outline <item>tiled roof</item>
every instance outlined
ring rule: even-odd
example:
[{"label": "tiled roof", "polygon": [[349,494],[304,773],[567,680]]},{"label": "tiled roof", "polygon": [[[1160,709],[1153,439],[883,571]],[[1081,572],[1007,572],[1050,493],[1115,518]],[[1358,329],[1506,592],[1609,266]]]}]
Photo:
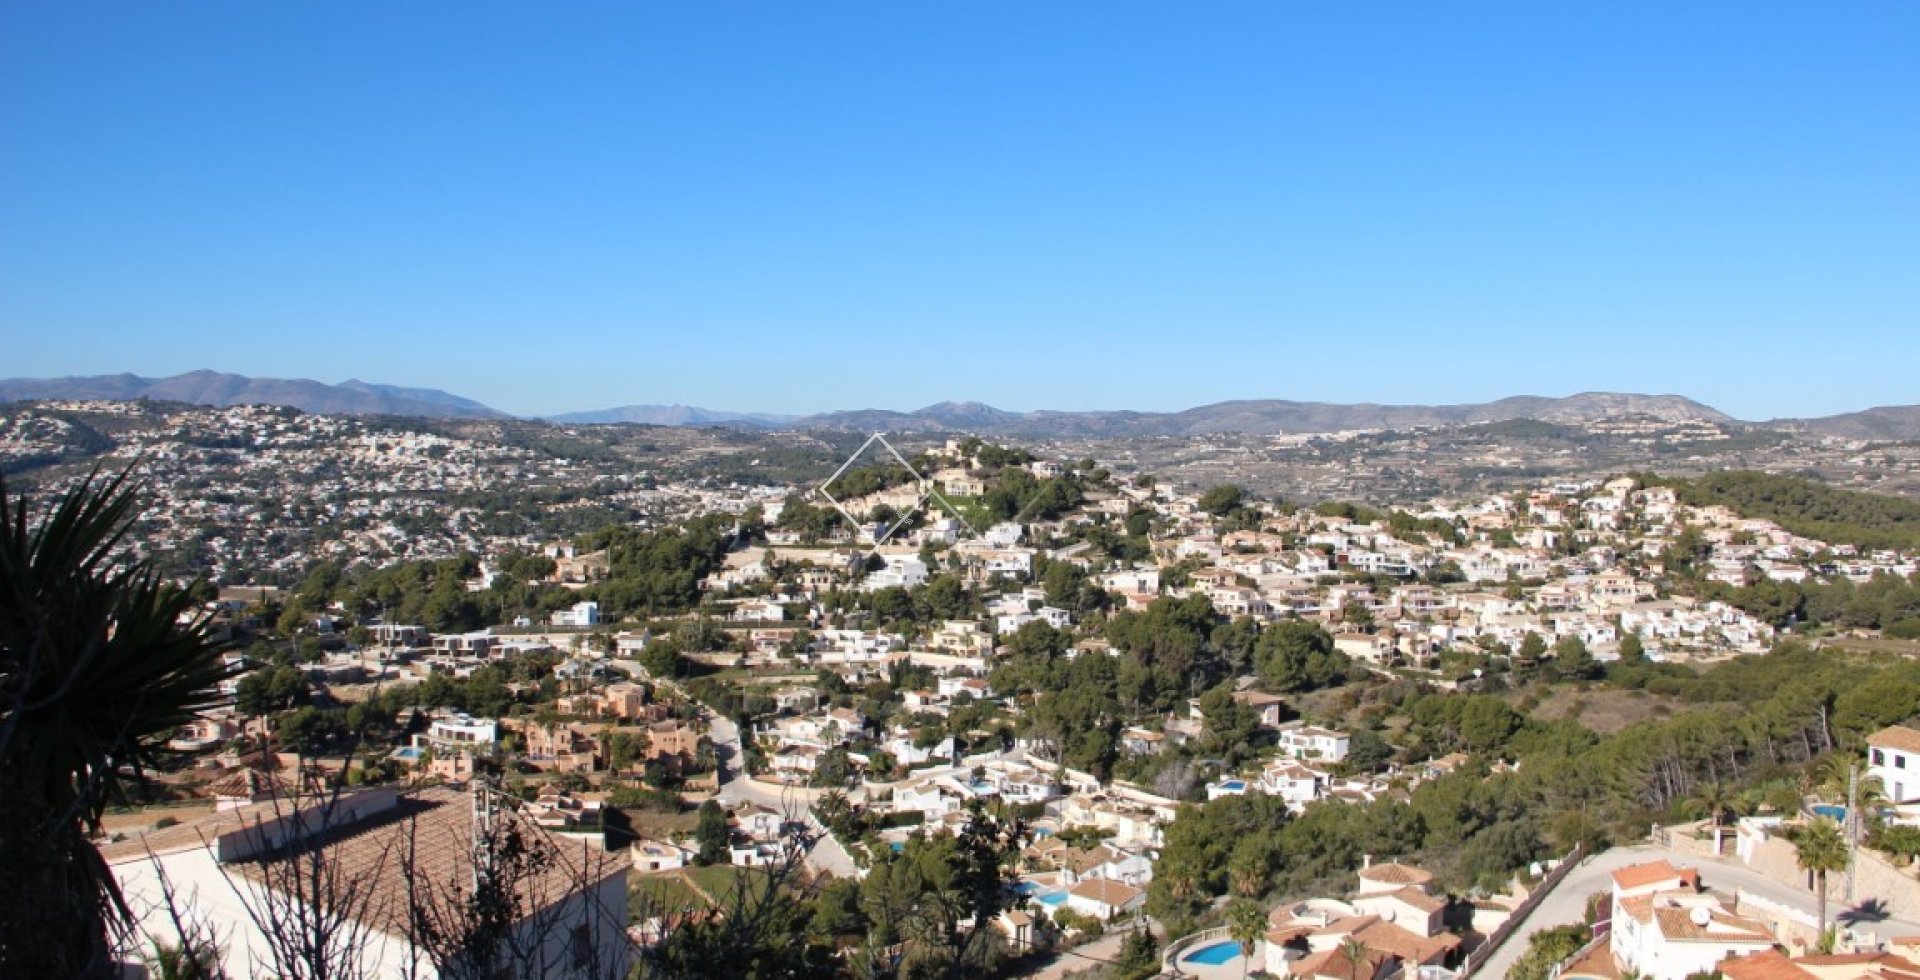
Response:
[{"label": "tiled roof", "polygon": [[1063,864],[1077,874],[1085,873],[1120,858],[1118,854],[1104,844],[1088,849],[1071,848],[1060,856]]},{"label": "tiled roof", "polygon": [[1346,980],[1358,973],[1371,977],[1379,972],[1379,965],[1388,954],[1370,949],[1365,957],[1365,962],[1356,966],[1341,947],[1334,947],[1323,952],[1312,954],[1293,963],[1291,969],[1294,976],[1315,978],[1322,977]]},{"label": "tiled roof", "polygon": [[1565,965],[1560,975],[1565,980],[1619,980],[1622,976],[1607,945],[1603,944],[1596,946],[1581,958]]},{"label": "tiled roof", "polygon": [[1353,933],[1353,937],[1367,944],[1370,948],[1416,964],[1425,964],[1450,953],[1461,945],[1461,938],[1448,932],[1428,937],[1395,924],[1383,921],[1376,921]]},{"label": "tiled roof", "polygon": [[1746,955],[1724,958],[1715,968],[1727,980],[1816,980],[1815,974],[1796,965],[1784,954],[1775,948]]},{"label": "tiled roof", "polygon": [[1397,863],[1381,863],[1359,870],[1359,876],[1364,879],[1377,882],[1416,885],[1425,884],[1433,880],[1433,875],[1421,868]]},{"label": "tiled roof", "polygon": [[255,797],[288,792],[288,783],[277,774],[250,768],[238,768],[228,772],[208,785],[205,790],[208,795],[216,798],[239,799],[243,798],[250,801]]},{"label": "tiled roof", "polygon": [[1447,903],[1444,899],[1429,895],[1417,886],[1408,886],[1380,897],[1390,897],[1425,912],[1431,913],[1445,908]]},{"label": "tiled roof", "polygon": [[[325,842],[338,870],[339,888],[366,889],[369,925],[390,933],[400,932],[410,889],[419,894],[417,882],[430,882],[439,890],[469,878],[472,858],[472,798],[467,792],[438,786],[403,795],[395,806],[315,838]],[[571,892],[576,881],[594,885],[624,871],[625,860],[584,842],[552,837],[521,813],[506,809],[496,819],[518,822],[530,840],[551,845],[553,860],[543,873],[523,885],[523,898],[543,905]],[[288,803],[269,802],[225,811],[101,847],[102,856],[112,865],[145,859],[148,846],[157,855],[211,845],[222,835],[294,812]],[[272,888],[281,864],[256,856],[223,864],[225,869]],[[411,850],[411,869],[403,857]]]},{"label": "tiled roof", "polygon": [[1664,905],[1655,907],[1654,913],[1658,920],[1661,932],[1669,941],[1690,942],[1722,942],[1771,944],[1774,939],[1763,923],[1715,909],[1710,910],[1706,924],[1696,923],[1692,914],[1694,910],[1678,906]]},{"label": "tiled roof", "polygon": [[1631,889],[1643,887],[1674,879],[1688,880],[1690,872],[1684,872],[1663,859],[1656,861],[1622,868],[1613,872],[1612,878],[1616,887],[1622,889]]},{"label": "tiled roof", "polygon": [[1895,725],[1875,733],[1869,737],[1868,744],[1873,747],[1888,748],[1900,751],[1920,753],[1920,731],[1905,726]]},{"label": "tiled roof", "polygon": [[1069,894],[1116,907],[1124,905],[1142,894],[1140,890],[1119,881],[1101,878],[1085,879],[1069,888]]}]

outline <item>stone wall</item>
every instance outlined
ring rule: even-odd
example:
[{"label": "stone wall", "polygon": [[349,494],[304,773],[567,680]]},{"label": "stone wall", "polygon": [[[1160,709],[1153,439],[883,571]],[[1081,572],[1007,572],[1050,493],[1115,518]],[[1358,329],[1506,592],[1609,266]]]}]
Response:
[{"label": "stone wall", "polygon": [[[1911,921],[1920,920],[1920,883],[1912,869],[1899,869],[1878,853],[1861,848],[1856,861],[1854,899],[1850,904],[1846,899],[1846,877],[1844,873],[1831,874],[1827,883],[1830,913],[1853,906],[1872,904],[1889,917]],[[1749,867],[1780,883],[1803,890],[1812,899],[1815,895],[1807,873],[1799,869],[1792,843],[1783,837],[1769,836],[1755,847],[1748,863]]]}]

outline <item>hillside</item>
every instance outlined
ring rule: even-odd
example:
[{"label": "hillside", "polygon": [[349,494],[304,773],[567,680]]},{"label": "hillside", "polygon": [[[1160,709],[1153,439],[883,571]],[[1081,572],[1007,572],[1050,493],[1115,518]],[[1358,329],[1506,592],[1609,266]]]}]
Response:
[{"label": "hillside", "polygon": [[503,413],[475,401],[438,390],[371,384],[355,380],[333,385],[307,379],[256,378],[204,370],[163,378],[146,378],[130,374],[44,379],[0,379],[0,402],[39,400],[97,400],[128,401],[140,399],[217,407],[257,404],[287,406],[318,414],[472,418],[504,417]]},{"label": "hillside", "polygon": [[795,416],[717,411],[686,405],[632,405],[600,410],[566,413],[549,416],[548,421],[566,424],[639,424],[666,426],[707,427],[712,426],[757,429],[781,428],[794,421]]},{"label": "hillside", "polygon": [[1843,438],[1882,441],[1920,440],[1920,406],[1880,406],[1859,411],[1817,418],[1777,420],[1767,424],[1800,431]]},{"label": "hillside", "polygon": [[1603,393],[1584,393],[1562,398],[1518,396],[1487,403],[1438,406],[1328,403],[1275,400],[1227,401],[1171,413],[1043,411],[1012,414],[975,403],[942,403],[912,412],[873,410],[828,413],[797,420],[795,427],[901,431],[959,430],[994,435],[1066,437],[1185,436],[1232,432],[1255,435],[1329,432],[1362,429],[1403,429],[1527,419],[1554,421],[1586,421],[1639,414],[1669,421],[1695,420],[1727,423],[1732,418],[1712,408],[1680,396]]},{"label": "hillside", "polygon": [[1698,506],[1725,505],[1745,516],[1769,519],[1797,534],[1869,549],[1920,547],[1920,502],[1877,494],[1842,489],[1799,478],[1749,471],[1722,471],[1691,479],[1660,480],[1676,489],[1684,502]]}]

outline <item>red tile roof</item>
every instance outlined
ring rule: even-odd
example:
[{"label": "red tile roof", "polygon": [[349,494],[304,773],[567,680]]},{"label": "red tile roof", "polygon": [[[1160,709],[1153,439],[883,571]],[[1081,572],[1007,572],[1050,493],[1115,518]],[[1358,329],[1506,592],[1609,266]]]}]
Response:
[{"label": "red tile roof", "polygon": [[1657,861],[1621,868],[1611,875],[1616,888],[1627,890],[1644,887],[1676,878],[1691,886],[1697,886],[1697,873],[1692,869],[1680,869],[1663,859]]},{"label": "red tile roof", "polygon": [[1364,868],[1359,873],[1360,877],[1367,880],[1388,883],[1417,885],[1427,883],[1433,880],[1433,875],[1421,868],[1398,863],[1383,863]]},{"label": "red tile roof", "polygon": [[1920,753],[1920,731],[1905,726],[1894,725],[1875,733],[1868,738],[1868,745],[1875,747],[1888,748],[1901,751]]},{"label": "red tile roof", "polygon": [[1794,964],[1787,956],[1775,948],[1750,954],[1725,958],[1715,967],[1726,980],[1816,980],[1816,975]]}]

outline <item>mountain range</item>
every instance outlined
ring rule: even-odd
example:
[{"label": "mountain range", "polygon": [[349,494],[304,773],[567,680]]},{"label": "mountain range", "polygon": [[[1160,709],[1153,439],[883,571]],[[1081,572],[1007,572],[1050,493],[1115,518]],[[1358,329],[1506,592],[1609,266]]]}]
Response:
[{"label": "mountain range", "polygon": [[49,399],[129,401],[143,399],[222,407],[255,404],[285,405],[318,414],[389,415],[423,417],[504,418],[508,415],[472,400],[438,390],[371,384],[356,380],[331,385],[313,380],[256,378],[204,370],[163,378],[145,378],[130,374],[44,379],[0,379],[0,402]]},{"label": "mountain range", "polygon": [[633,405],[610,409],[559,414],[547,417],[548,421],[565,424],[608,424],[631,423],[683,427],[706,427],[713,426],[773,429],[785,427],[800,420],[801,416],[715,411],[689,406],[675,405]]},{"label": "mountain range", "polygon": [[[1344,404],[1279,400],[1226,401],[1175,412],[1101,411],[1008,412],[978,402],[943,402],[910,412],[870,409],[801,416],[720,411],[684,405],[634,405],[550,416],[547,420],[564,424],[643,424],[668,426],[863,431],[960,431],[1003,436],[1058,437],[1190,436],[1218,433],[1271,434],[1456,425],[1523,419],[1574,422],[1640,414],[1667,420],[1746,424],[1845,438],[1884,440],[1920,439],[1920,406],[1889,406],[1825,417],[1746,423],[1683,396],[1590,392],[1563,397],[1514,396],[1484,403],[1445,405]],[[282,404],[315,413],[506,419],[509,415],[476,401],[438,390],[348,381],[336,385],[303,379],[254,378],[203,370],[165,378],[145,378],[129,374],[43,379],[0,379],[0,402],[59,399],[122,400],[146,399],[216,406]]]}]

